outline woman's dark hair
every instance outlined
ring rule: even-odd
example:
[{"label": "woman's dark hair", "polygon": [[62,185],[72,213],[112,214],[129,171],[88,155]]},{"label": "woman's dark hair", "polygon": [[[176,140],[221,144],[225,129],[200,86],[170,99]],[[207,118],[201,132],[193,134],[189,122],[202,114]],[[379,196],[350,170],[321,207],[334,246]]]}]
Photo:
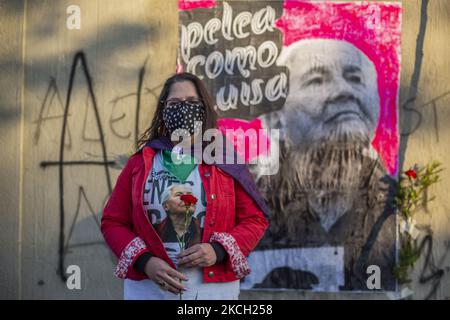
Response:
[{"label": "woman's dark hair", "polygon": [[202,129],[204,133],[208,129],[217,128],[217,123],[218,115],[214,108],[214,103],[204,83],[196,75],[186,72],[175,74],[166,80],[163,87],[157,102],[157,106],[154,117],[149,128],[147,128],[143,134],[138,139],[136,147],[138,150],[142,147],[149,141],[163,136],[170,137],[168,130],[165,128],[163,120],[163,112],[165,100],[167,99],[171,87],[175,82],[189,81],[193,83],[201,100],[203,101],[206,113],[206,120],[203,122]]}]

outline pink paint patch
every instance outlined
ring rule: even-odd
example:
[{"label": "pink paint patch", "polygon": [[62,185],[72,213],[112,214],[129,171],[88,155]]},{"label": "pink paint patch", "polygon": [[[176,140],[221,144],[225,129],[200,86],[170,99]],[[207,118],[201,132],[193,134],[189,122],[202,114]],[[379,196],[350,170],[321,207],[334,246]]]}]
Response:
[{"label": "pink paint patch", "polygon": [[288,46],[294,42],[305,39],[314,39],[318,38],[344,40],[356,46],[369,57],[376,67],[378,78],[378,88],[380,99],[380,117],[372,145],[379,154],[390,175],[396,175],[398,171],[398,154],[399,144],[398,121],[398,95],[400,71],[401,19],[401,3],[347,2],[328,2],[323,1],[317,2],[285,0],[283,14],[281,18],[276,21],[276,26],[283,32],[283,45]]},{"label": "pink paint patch", "polygon": [[177,64],[176,71],[177,74],[182,73],[184,72],[183,65],[181,64]]},{"label": "pink paint patch", "polygon": [[[235,118],[220,118],[217,123],[220,130],[224,133],[226,137],[234,146],[238,154],[247,163],[262,154],[267,154],[270,149],[270,141],[265,131],[262,126],[261,120],[257,118],[251,121]],[[250,138],[254,132],[255,134],[256,141]],[[232,135],[227,135],[227,129],[231,134]],[[244,146],[240,145],[245,142]]]},{"label": "pink paint patch", "polygon": [[211,8],[215,7],[217,1],[213,0],[179,0],[178,2],[178,6],[180,10],[189,10],[201,8]]}]

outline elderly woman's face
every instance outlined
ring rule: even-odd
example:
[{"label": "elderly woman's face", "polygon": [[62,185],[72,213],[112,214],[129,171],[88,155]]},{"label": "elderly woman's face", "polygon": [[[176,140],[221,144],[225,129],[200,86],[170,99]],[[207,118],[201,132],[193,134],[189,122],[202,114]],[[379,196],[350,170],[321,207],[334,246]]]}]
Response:
[{"label": "elderly woman's face", "polygon": [[[184,203],[180,198],[181,195],[190,195],[193,193],[190,189],[183,186],[174,186],[170,192],[169,198],[164,202],[163,207],[166,212],[170,214],[184,214],[186,210]],[[190,206],[189,208],[189,212],[194,214],[195,210],[195,206]]]},{"label": "elderly woman's face", "polygon": [[377,84],[376,71],[371,61],[360,51],[355,47],[343,41],[313,40],[304,45],[293,47],[286,64],[290,70],[289,93],[284,108],[286,119],[288,134],[294,143],[341,140],[345,139],[360,138],[370,141],[374,134],[377,124],[380,110]]}]

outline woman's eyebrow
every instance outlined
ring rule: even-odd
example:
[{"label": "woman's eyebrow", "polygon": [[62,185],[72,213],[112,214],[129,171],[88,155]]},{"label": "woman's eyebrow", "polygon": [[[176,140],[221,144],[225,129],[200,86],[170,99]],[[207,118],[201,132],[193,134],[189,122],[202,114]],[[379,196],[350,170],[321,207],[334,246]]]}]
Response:
[{"label": "woman's eyebrow", "polygon": [[362,73],[362,71],[360,67],[355,65],[348,65],[344,66],[344,72],[347,73]]},{"label": "woman's eyebrow", "polygon": [[301,77],[301,79],[304,80],[308,79],[311,75],[316,74],[320,74],[324,75],[329,74],[329,70],[324,66],[314,66],[307,70]]},{"label": "woman's eyebrow", "polygon": [[[196,96],[189,96],[185,99],[190,99],[192,98],[196,99],[200,99],[200,97]],[[172,97],[174,98],[169,98],[166,100],[181,100],[183,99],[176,97]]]}]

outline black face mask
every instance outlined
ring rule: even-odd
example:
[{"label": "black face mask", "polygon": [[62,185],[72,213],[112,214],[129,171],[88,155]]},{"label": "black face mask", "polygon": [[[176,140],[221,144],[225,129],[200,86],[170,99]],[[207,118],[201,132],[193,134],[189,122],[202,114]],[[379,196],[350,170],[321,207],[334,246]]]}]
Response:
[{"label": "black face mask", "polygon": [[[173,102],[165,106],[163,113],[163,120],[166,128],[169,130],[170,134],[174,132],[177,129],[185,129],[192,135],[197,131],[201,130],[203,124],[205,120],[205,110],[201,102],[181,101]],[[195,121],[201,121],[201,123],[195,124]]]}]

